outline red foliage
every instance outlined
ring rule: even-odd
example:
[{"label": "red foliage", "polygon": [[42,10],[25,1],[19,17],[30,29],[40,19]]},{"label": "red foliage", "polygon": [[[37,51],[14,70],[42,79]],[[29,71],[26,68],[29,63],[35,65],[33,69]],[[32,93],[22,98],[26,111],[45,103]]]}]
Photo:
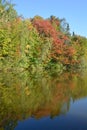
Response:
[{"label": "red foliage", "polygon": [[34,27],[37,29],[40,35],[43,35],[47,37],[52,37],[56,35],[56,33],[55,29],[54,29],[49,21],[40,19],[35,19],[33,22]]},{"label": "red foliage", "polygon": [[[73,59],[73,55],[77,54],[76,53],[76,52],[73,46],[67,45],[69,44],[66,44],[70,42],[68,37],[65,35],[60,31],[58,31],[54,28],[49,20],[38,19],[34,19],[36,20],[33,20],[33,25],[37,30],[39,32],[40,36],[45,37],[52,38],[53,40],[52,48],[51,57],[57,61],[59,61],[63,63],[64,64],[74,64],[78,61],[76,61]],[[59,21],[55,21],[58,23],[55,24],[59,25],[60,23],[57,22]]]},{"label": "red foliage", "polygon": [[23,18],[19,17],[17,19],[16,17],[16,22],[19,23],[23,20],[21,19]]}]

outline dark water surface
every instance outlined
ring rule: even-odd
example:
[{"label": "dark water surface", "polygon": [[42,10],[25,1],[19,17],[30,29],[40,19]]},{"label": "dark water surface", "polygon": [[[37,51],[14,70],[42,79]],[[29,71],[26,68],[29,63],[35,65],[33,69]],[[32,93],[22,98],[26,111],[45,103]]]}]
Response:
[{"label": "dark water surface", "polygon": [[84,72],[75,73],[69,72],[65,73],[60,75],[61,76],[53,76],[53,77],[46,74],[43,75],[45,76],[39,75],[34,75],[30,76],[28,72],[21,73],[15,74],[17,73],[0,73],[0,130],[87,130],[87,73],[86,71]]}]

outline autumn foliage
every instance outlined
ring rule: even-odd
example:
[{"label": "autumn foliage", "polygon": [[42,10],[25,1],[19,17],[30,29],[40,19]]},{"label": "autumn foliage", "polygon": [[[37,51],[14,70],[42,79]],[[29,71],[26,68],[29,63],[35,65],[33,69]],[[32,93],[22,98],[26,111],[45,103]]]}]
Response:
[{"label": "autumn foliage", "polygon": [[[51,20],[35,19],[34,21],[33,19],[33,23],[32,21],[34,27],[36,28],[39,33],[40,36],[42,37],[46,37],[52,39],[52,43],[51,54],[51,58],[55,60],[54,61],[63,63],[64,65],[71,64],[72,64],[72,65],[77,63],[78,62],[77,59],[74,59],[75,54],[76,56],[76,51],[74,46],[72,45],[70,40],[67,35],[64,35],[61,31],[57,31],[53,25],[53,21]],[[56,20],[56,22],[54,21],[57,28],[58,26],[60,29],[60,24],[59,20]]]},{"label": "autumn foliage", "polygon": [[39,16],[35,16],[34,18],[24,19],[21,17],[19,17],[16,11],[10,3],[9,4],[9,11],[7,11],[8,4],[7,6],[6,3],[1,2],[0,9],[2,12],[0,15],[1,19],[0,20],[0,65],[2,69],[3,65],[5,68],[16,67],[27,69],[35,71],[39,70],[41,71],[51,67],[59,69],[61,69],[61,66],[63,66],[67,69],[73,66],[79,66],[82,60],[82,58],[86,53],[87,43],[87,39],[84,37],[76,35],[75,34],[71,35],[69,31],[69,24],[64,20],[66,19],[60,19],[54,16],[50,16],[50,18],[45,19]]}]

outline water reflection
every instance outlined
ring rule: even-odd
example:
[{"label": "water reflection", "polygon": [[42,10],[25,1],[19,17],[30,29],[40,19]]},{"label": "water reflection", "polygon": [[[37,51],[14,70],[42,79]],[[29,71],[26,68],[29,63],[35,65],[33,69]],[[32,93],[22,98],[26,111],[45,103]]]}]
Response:
[{"label": "water reflection", "polygon": [[[14,130],[14,129],[18,130],[23,128],[22,124],[23,124],[24,121],[26,125],[27,126],[26,122],[30,122],[31,130],[34,130],[34,123],[36,123],[36,119],[40,120],[38,125],[42,130],[41,126],[46,130],[45,125],[44,126],[42,125],[41,125],[43,121],[48,124],[46,126],[48,130],[49,126],[49,122],[50,124],[50,130],[54,128],[55,128],[58,123],[57,121],[59,120],[59,122],[62,121],[60,124],[63,130],[62,126],[64,126],[64,118],[66,118],[65,122],[71,124],[72,128],[73,128],[72,122],[76,120],[74,118],[76,115],[76,111],[82,112],[80,111],[86,111],[84,108],[87,108],[85,103],[82,105],[84,106],[82,110],[81,104],[79,104],[79,111],[75,105],[76,108],[73,108],[75,103],[79,101],[82,97],[84,100],[87,95],[87,82],[86,84],[87,78],[87,73],[79,74],[81,73],[73,73],[71,72],[65,73],[59,76],[52,77],[46,74],[43,75],[45,76],[39,75],[32,75],[32,77],[30,76],[28,72],[20,73],[22,74],[13,73],[9,73],[5,72],[7,73],[0,73],[0,126],[1,130]],[[21,128],[17,127],[19,123],[22,127]],[[85,118],[87,121],[87,115],[86,113]],[[83,118],[78,118],[82,120],[80,121],[83,122]],[[81,116],[82,117],[83,116],[79,114],[77,117]],[[53,121],[54,125],[52,126],[51,127]],[[69,120],[71,119],[71,123]],[[76,123],[79,123],[79,119],[78,122]],[[65,117],[62,116],[67,116]]]}]

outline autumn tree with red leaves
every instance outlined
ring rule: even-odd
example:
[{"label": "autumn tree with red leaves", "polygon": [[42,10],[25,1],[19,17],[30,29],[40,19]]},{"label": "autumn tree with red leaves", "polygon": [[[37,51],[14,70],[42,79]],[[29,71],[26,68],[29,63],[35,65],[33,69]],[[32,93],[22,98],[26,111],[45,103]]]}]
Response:
[{"label": "autumn tree with red leaves", "polygon": [[[72,45],[70,40],[67,35],[63,34],[61,31],[56,29],[57,27],[60,28],[60,22],[55,17],[51,17],[50,21],[49,19],[33,19],[33,22],[32,23],[35,28],[36,28],[39,33],[39,35],[43,38],[47,38],[52,39],[51,54],[51,60],[53,61],[62,63],[64,65],[70,65],[70,64],[72,65],[77,63],[76,55],[76,51],[73,45]],[[55,22],[56,28],[54,25]]]},{"label": "autumn tree with red leaves", "polygon": [[75,35],[71,36],[70,31],[69,25],[66,21],[65,19],[60,19],[54,16],[50,16],[50,18],[44,19],[43,17],[39,16],[38,15],[33,18],[28,19],[24,19],[16,14],[16,12],[12,5],[12,4],[9,3],[9,7],[8,9],[6,3],[4,7],[4,3],[1,0],[0,4],[1,4],[0,8],[1,12],[0,17],[1,17],[0,22],[0,68],[5,67],[7,66],[8,68],[12,67],[16,68],[17,67],[35,71],[44,70],[47,68],[50,68],[50,66],[57,69],[61,70],[60,66],[64,66],[65,68],[69,68],[74,66],[78,66],[81,62],[81,60],[86,53],[87,43],[87,39],[80,36]]}]

